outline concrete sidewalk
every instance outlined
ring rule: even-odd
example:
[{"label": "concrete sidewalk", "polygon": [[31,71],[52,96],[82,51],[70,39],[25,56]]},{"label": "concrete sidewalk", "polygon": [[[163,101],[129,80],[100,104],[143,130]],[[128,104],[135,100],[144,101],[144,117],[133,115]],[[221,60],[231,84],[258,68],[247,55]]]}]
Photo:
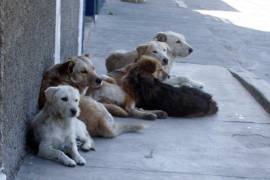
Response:
[{"label": "concrete sidewalk", "polygon": [[[117,118],[118,121],[145,122],[149,127],[140,133],[125,134],[113,139],[95,138],[97,152],[81,153],[87,159],[87,165],[83,167],[68,168],[53,162],[30,155],[26,158],[17,176],[17,180],[63,180],[67,179],[76,180],[118,180],[122,179],[135,180],[209,180],[270,179],[270,117],[248,92],[231,74],[228,70],[222,67],[213,65],[201,65],[182,63],[177,63],[172,74],[181,75],[186,75],[205,84],[205,90],[213,94],[219,105],[220,110],[217,115],[201,118],[169,118],[165,120],[147,121],[127,118],[123,119]],[[171,30],[184,33],[196,50],[193,55],[185,59],[185,62],[221,65],[227,67],[231,65],[235,67],[239,65],[232,60],[235,56],[223,48],[225,45],[214,39],[212,33],[203,26],[207,19],[187,8],[180,9],[174,1],[154,0],[149,0],[144,4],[136,4],[124,3],[117,0],[108,0],[91,34],[86,33],[85,40],[85,52],[91,52],[98,71],[105,74],[104,59],[111,51],[119,49],[132,49],[137,45],[150,39],[157,31]],[[211,43],[205,43],[205,39]],[[218,5],[213,3],[210,5]]]},{"label": "concrete sidewalk", "polygon": [[[122,135],[114,139],[95,139],[97,152],[82,153],[87,161],[87,165],[83,167],[68,168],[53,162],[41,159],[30,155],[25,161],[19,172],[17,180],[62,180],[66,179],[79,180],[103,180],[114,179],[145,180],[149,179],[164,180],[166,179],[175,180],[183,179],[188,180],[219,180],[224,179],[228,180],[247,179],[270,179],[270,121],[269,116],[261,107],[240,84],[226,69],[216,66],[208,66],[185,64],[178,65],[174,70],[175,74],[183,73],[192,77],[206,84],[206,90],[212,93],[219,104],[220,110],[217,115],[201,118],[190,119],[182,118],[171,118],[164,120],[150,121],[144,121],[149,127],[140,133]],[[143,121],[133,119],[117,119],[122,121]]]}]

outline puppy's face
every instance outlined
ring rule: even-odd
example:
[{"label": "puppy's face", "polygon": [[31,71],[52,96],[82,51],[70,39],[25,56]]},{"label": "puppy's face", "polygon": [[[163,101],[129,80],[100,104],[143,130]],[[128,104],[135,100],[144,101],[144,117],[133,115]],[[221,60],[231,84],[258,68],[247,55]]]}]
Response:
[{"label": "puppy's face", "polygon": [[156,41],[151,41],[147,43],[139,46],[138,45],[137,50],[139,57],[140,57],[144,55],[150,56],[156,58],[161,64],[165,66],[169,64],[170,64],[170,59],[168,55],[169,46],[165,43]]},{"label": "puppy's face", "polygon": [[69,61],[65,62],[69,65],[68,66],[66,69],[70,75],[73,82],[81,86],[86,87],[97,88],[101,86],[102,80],[98,75],[95,70],[95,68],[88,54],[83,56],[73,57],[67,60]]},{"label": "puppy's face", "polygon": [[170,48],[172,52],[171,53],[175,56],[185,57],[191,54],[193,51],[192,47],[187,43],[185,37],[181,34],[170,31],[165,31],[167,32],[161,32],[157,34],[154,38],[154,40],[167,43]]},{"label": "puppy's face", "polygon": [[80,110],[79,105],[80,95],[78,90],[70,86],[66,85],[59,85],[61,86],[51,87],[47,88],[45,92],[46,99],[48,104],[49,104],[50,112],[55,115],[61,118],[79,117]]},{"label": "puppy's face", "polygon": [[140,73],[144,74],[148,76],[152,76],[160,80],[160,81],[164,81],[164,80],[169,78],[169,77],[168,73],[164,70],[162,65],[161,64],[157,59],[147,56],[142,56],[142,58],[138,61],[137,65]]}]

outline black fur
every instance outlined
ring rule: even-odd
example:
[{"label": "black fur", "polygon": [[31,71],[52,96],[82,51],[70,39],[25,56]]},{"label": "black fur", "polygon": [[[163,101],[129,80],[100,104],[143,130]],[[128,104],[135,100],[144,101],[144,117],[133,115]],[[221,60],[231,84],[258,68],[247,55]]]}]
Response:
[{"label": "black fur", "polygon": [[201,90],[195,88],[183,86],[181,87],[174,87],[170,85],[161,82],[157,79],[153,77],[151,73],[144,73],[138,67],[133,68],[126,77],[125,80],[130,92],[132,92],[134,97],[136,100],[136,106],[144,109],[151,110],[162,110],[167,112],[169,116],[173,116],[182,117],[189,116],[193,117],[198,116],[202,116],[208,114],[213,114],[217,112],[218,108],[216,102],[213,100],[211,95]]}]

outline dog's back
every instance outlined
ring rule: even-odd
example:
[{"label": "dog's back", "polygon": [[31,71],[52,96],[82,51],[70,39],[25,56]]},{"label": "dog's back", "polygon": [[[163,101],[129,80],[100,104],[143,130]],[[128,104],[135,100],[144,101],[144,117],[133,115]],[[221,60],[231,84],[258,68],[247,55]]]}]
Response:
[{"label": "dog's back", "polygon": [[185,86],[181,87],[175,87],[161,82],[152,75],[156,68],[154,66],[156,62],[151,60],[145,59],[140,63],[132,67],[127,75],[124,80],[124,86],[126,91],[131,93],[131,94],[136,100],[136,105],[142,108],[152,110],[159,109],[167,112],[169,116],[201,116],[209,114],[213,114],[217,112],[218,108],[216,102],[213,100],[211,95],[199,89]]}]

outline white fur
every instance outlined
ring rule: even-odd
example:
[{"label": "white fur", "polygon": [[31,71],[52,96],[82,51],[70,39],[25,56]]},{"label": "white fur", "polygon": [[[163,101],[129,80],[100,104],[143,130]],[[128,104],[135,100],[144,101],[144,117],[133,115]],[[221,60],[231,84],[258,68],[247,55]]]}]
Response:
[{"label": "white fur", "polygon": [[[80,95],[77,89],[70,86],[65,85],[61,85],[56,87],[49,87],[45,92],[46,99],[46,103],[42,110],[36,115],[32,123],[32,126],[36,140],[39,144],[39,150],[38,155],[44,158],[57,161],[67,166],[73,167],[76,165],[84,165],[86,162],[84,158],[79,154],[77,147],[76,139],[82,142],[81,148],[84,150],[90,150],[93,146],[93,141],[87,131],[84,123],[77,118],[80,112],[79,105]],[[71,158],[66,155],[65,153],[70,154]]]},{"label": "white fur", "polygon": [[[168,65],[164,67],[167,73],[170,74],[171,68],[172,68],[174,63],[177,56],[181,57],[185,57],[191,54],[191,50],[192,48],[187,42],[184,35],[171,31],[167,31],[165,32],[159,32],[154,38],[154,40],[161,41],[167,43],[170,51],[168,53],[170,56]],[[185,85],[197,88],[203,88],[203,84],[190,79],[190,78],[179,76],[181,77],[170,77],[172,78],[166,80],[165,83],[176,86],[181,86]]]}]

